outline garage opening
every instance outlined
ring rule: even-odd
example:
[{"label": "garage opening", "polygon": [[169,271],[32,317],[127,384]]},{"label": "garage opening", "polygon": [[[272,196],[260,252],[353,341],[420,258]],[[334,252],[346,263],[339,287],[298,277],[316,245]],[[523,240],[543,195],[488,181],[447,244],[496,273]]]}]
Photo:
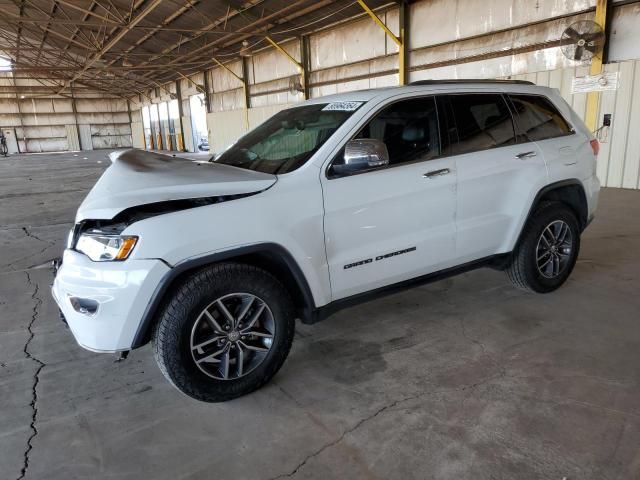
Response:
[{"label": "garage opening", "polygon": [[194,152],[209,152],[208,134],[206,114],[205,99],[204,94],[197,94],[190,97],[190,106]]}]

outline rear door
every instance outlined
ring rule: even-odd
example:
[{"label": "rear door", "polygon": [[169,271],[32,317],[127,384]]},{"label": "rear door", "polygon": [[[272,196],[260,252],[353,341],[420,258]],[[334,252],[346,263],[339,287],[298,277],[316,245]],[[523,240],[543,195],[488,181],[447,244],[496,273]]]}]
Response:
[{"label": "rear door", "polygon": [[[527,94],[509,94],[509,99],[516,114],[515,119],[523,142],[535,142],[542,150],[549,172],[550,182],[572,178],[584,179],[592,174],[589,163],[584,161],[592,159],[592,151],[587,137],[577,133],[565,119],[554,104],[546,96]],[[583,164],[579,165],[582,158]]]},{"label": "rear door", "polygon": [[439,99],[441,112],[445,115],[450,141],[449,153],[455,157],[458,176],[457,203],[457,251],[460,263],[474,260],[508,251],[512,248],[510,242],[530,203],[530,192],[546,183],[547,173],[544,158],[535,142],[518,142],[512,114],[504,95],[497,93],[464,93],[447,95]]},{"label": "rear door", "polygon": [[342,162],[343,152],[337,155],[328,171],[321,174],[325,211],[324,224],[327,260],[329,265],[333,300],[372,290],[448,267],[455,261],[455,205],[456,170],[454,158],[443,158],[441,154],[438,121],[434,96],[400,100],[384,107],[370,118],[354,138],[375,138],[386,143],[391,163],[387,166],[350,175],[340,174],[335,165]]}]

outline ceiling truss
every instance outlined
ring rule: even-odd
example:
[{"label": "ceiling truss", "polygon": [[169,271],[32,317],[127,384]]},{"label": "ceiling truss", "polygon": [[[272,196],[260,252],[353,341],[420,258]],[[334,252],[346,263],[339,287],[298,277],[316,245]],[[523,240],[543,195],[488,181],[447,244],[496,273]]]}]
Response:
[{"label": "ceiling truss", "polygon": [[[32,95],[69,95],[75,92],[95,91],[129,98],[155,88],[166,90],[167,83],[214,66],[217,59],[228,61],[237,59],[245,41],[253,48],[272,48],[266,37],[280,43],[361,14],[361,10],[355,0],[8,0],[0,22],[0,56],[12,61],[12,92],[19,94],[21,89]],[[373,0],[368,3],[374,8],[395,3],[391,0]],[[8,74],[0,72],[0,79]]]}]

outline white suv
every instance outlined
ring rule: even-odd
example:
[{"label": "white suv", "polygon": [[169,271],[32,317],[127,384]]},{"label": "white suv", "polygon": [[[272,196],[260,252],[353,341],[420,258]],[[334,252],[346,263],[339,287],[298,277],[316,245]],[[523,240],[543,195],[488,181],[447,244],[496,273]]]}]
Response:
[{"label": "white suv", "polygon": [[135,150],[112,154],[112,163],[81,205],[52,292],[79,345],[97,352],[127,352],[152,340],[157,361],[166,378],[185,394],[204,401],[223,401],[246,394],[269,381],[285,361],[293,339],[295,317],[308,324],[319,321],[339,308],[402,288],[482,266],[504,269],[515,285],[538,293],[552,292],[568,279],[578,256],[581,234],[593,217],[600,185],[595,173],[598,143],[557,91],[524,82],[428,81],[401,87],[361,91],[310,100],[276,114],[210,162],[196,162]]}]

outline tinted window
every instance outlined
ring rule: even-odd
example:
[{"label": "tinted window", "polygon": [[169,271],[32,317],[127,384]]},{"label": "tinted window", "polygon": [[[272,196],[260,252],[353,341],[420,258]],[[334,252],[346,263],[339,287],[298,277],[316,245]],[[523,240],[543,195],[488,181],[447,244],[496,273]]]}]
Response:
[{"label": "tinted window", "polygon": [[453,117],[452,123],[457,131],[457,143],[452,144],[451,153],[460,154],[508,145],[515,143],[515,137],[512,117],[504,98],[498,94],[461,94],[448,96]]},{"label": "tinted window", "polygon": [[341,108],[335,104],[314,104],[281,111],[241,138],[221,155],[215,162],[268,173],[278,174],[291,172],[305,163],[347,119],[352,115],[356,108]]},{"label": "tinted window", "polygon": [[[359,139],[377,139],[383,141],[386,145],[389,153],[390,165],[398,164],[415,160],[427,160],[440,155],[438,124],[434,97],[425,97],[401,101],[393,104],[385,108],[366,124],[354,138]],[[335,158],[334,165],[339,165],[343,160],[344,150]]]},{"label": "tinted window", "polygon": [[517,114],[517,121],[520,132],[524,137],[524,141],[534,141],[566,135],[572,132],[571,128],[564,119],[552,103],[547,99],[541,96],[529,95],[510,95],[509,97]]}]

